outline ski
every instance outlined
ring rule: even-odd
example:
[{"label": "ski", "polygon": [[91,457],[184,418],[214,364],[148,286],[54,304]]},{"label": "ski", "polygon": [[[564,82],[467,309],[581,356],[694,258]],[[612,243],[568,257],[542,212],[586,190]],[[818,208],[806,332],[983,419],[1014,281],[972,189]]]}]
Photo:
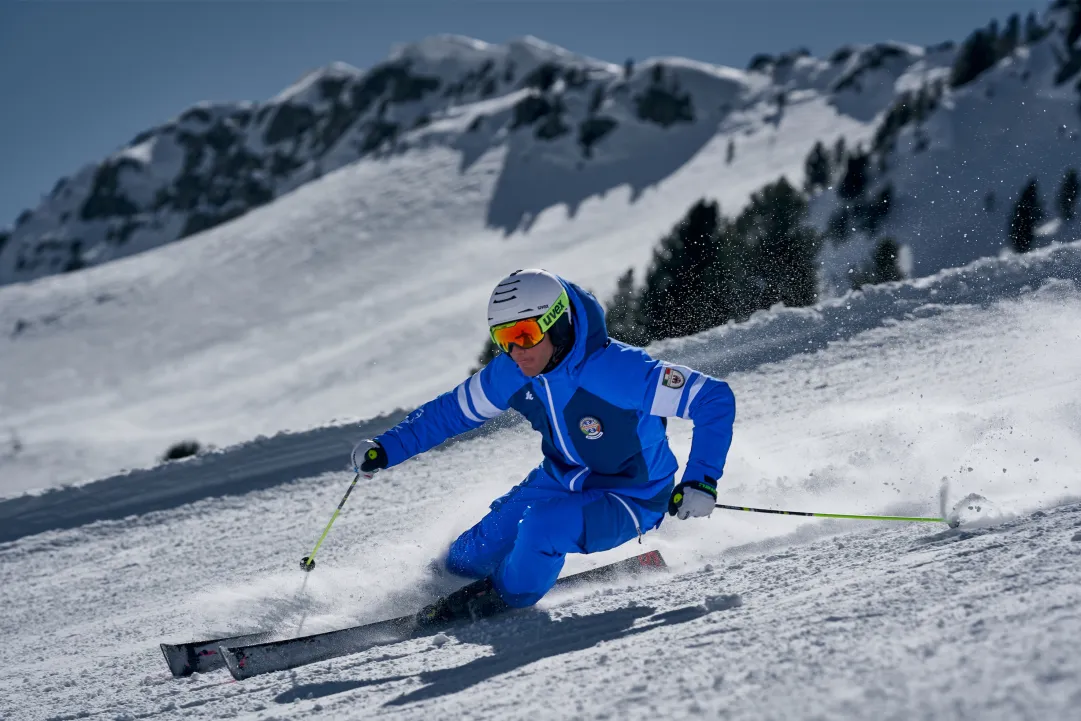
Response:
[{"label": "ski", "polygon": [[168,667],[174,677],[186,677],[196,672],[205,673],[222,667],[224,663],[219,652],[219,645],[234,646],[261,643],[272,640],[276,634],[269,632],[258,632],[250,634],[177,644],[159,643]]},{"label": "ski", "polygon": [[[415,613],[400,617],[343,629],[290,639],[219,644],[218,663],[223,661],[234,678],[239,681],[260,674],[288,669],[355,653],[377,646],[399,642],[415,637],[432,634],[448,626],[418,628]],[[631,558],[561,578],[555,583],[558,589],[613,579],[620,576],[664,569],[666,564],[659,551],[654,550]]]}]

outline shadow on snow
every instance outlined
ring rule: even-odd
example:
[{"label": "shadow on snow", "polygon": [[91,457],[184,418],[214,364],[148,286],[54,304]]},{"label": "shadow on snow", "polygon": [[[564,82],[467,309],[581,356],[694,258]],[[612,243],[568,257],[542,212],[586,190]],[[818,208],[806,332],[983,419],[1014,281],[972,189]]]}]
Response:
[{"label": "shadow on snow", "polygon": [[[490,645],[494,653],[457,667],[423,672],[415,676],[401,675],[364,680],[324,682],[300,685],[274,698],[278,703],[289,703],[296,699],[318,698],[366,687],[387,684],[416,677],[425,685],[388,701],[385,706],[399,706],[454,694],[496,677],[546,659],[594,647],[604,642],[626,638],[664,626],[684,623],[698,619],[712,612],[704,606],[690,606],[656,614],[654,608],[636,606],[616,609],[589,616],[576,616],[553,621],[547,613],[530,613],[510,623],[483,623],[447,632],[463,642]],[[635,627],[639,619],[647,619],[645,624]]]}]

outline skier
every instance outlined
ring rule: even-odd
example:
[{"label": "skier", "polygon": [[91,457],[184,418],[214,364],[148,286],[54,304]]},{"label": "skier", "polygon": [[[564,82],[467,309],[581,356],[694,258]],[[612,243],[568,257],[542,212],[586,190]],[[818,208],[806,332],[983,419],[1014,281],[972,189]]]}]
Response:
[{"label": "skier", "polygon": [[[477,580],[424,608],[416,617],[422,625],[487,616],[514,607],[533,606],[555,583],[568,553],[591,553],[609,550],[660,526],[666,512],[681,519],[711,515],[716,499],[716,489],[731,442],[736,402],[728,384],[686,367],[652,359],[644,350],[608,338],[602,305],[584,289],[542,269],[516,270],[497,284],[488,301],[490,337],[503,352],[459,386],[420,406],[392,430],[358,443],[351,454],[355,471],[371,473],[399,464],[514,407],[542,434],[543,460],[522,482],[491,504],[489,513],[452,543],[443,562],[446,572]],[[666,440],[667,417],[690,418],[694,424],[691,452],[681,482],[673,488],[677,462]]]}]

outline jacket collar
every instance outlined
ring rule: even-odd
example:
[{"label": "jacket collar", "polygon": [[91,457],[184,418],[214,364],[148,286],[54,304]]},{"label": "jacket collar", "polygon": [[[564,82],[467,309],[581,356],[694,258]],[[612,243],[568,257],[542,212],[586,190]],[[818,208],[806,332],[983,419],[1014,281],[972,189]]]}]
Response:
[{"label": "jacket collar", "polygon": [[571,302],[572,320],[575,331],[575,339],[572,348],[558,365],[550,371],[542,375],[547,378],[565,376],[576,379],[588,358],[607,344],[608,337],[603,307],[594,296],[577,285],[557,276],[566,289]]}]

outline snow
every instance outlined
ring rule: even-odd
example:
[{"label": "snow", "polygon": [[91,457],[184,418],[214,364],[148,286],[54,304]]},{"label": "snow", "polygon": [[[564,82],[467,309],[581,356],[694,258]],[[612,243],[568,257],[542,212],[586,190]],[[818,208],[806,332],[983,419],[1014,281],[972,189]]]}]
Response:
[{"label": "snow", "polygon": [[426,69],[441,69],[445,71],[451,66],[478,66],[486,61],[501,62],[511,60],[525,73],[544,62],[567,63],[582,63],[590,67],[618,70],[618,66],[575,53],[531,35],[516,37],[503,44],[493,44],[469,37],[455,34],[437,34],[409,43],[400,43],[393,46],[389,55],[389,61],[408,61]]},{"label": "snow", "polygon": [[152,161],[154,153],[154,148],[157,142],[157,138],[150,138],[140,144],[128,147],[117,153],[117,157],[124,157],[141,164],[148,164]]},{"label": "snow", "polygon": [[1058,233],[1062,226],[1063,222],[1063,218],[1054,218],[1038,226],[1034,232],[1036,236],[1053,236]]},{"label": "snow", "polygon": [[956,503],[949,513],[945,515],[951,528],[955,528],[963,525],[967,528],[992,527],[999,525],[1006,520],[1012,520],[1011,516],[1000,509],[994,502],[979,494],[971,493]]},{"label": "snow", "polygon": [[[1081,632],[1079,584],[1081,497],[1075,462],[1081,450],[1081,382],[1074,359],[1081,357],[1081,243],[1048,247],[1026,256],[987,260],[930,278],[868,289],[817,308],[767,311],[749,321],[651,348],[660,357],[710,367],[731,383],[738,401],[736,436],[720,491],[721,502],[808,511],[937,515],[944,482],[950,504],[976,493],[993,501],[1001,516],[961,527],[823,520],[718,511],[709,519],[668,520],[643,543],[567,561],[568,573],[655,547],[668,559],[672,574],[551,595],[533,610],[434,638],[422,638],[235,684],[224,670],[180,680],[170,677],[156,644],[266,628],[282,634],[313,633],[402,613],[422,601],[423,566],[537,462],[537,437],[523,424],[507,423],[429,452],[357,486],[320,551],[318,570],[308,575],[297,570],[352,477],[344,468],[351,442],[395,421],[391,418],[264,438],[200,457],[58,491],[0,502],[0,602],[6,610],[0,621],[0,715],[6,718],[266,718],[314,715],[334,720],[377,714],[392,718],[545,716],[778,718],[799,707],[825,718],[863,718],[871,706],[880,718],[1065,718],[1080,700],[1081,665],[1071,643]],[[677,458],[686,460],[692,426],[674,418],[668,429]],[[420,361],[403,353],[398,369]]]}]

